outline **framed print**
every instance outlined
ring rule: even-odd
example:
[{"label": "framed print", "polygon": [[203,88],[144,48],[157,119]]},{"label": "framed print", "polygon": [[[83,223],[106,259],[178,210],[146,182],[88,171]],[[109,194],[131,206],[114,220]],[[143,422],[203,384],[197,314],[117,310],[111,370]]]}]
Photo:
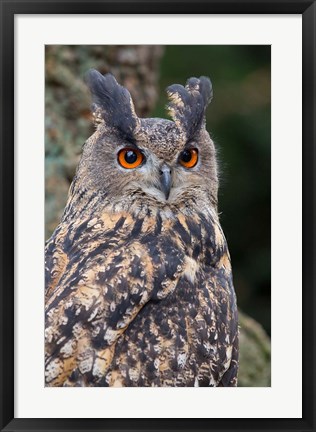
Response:
[{"label": "framed print", "polygon": [[[315,380],[314,259],[315,29],[315,1],[278,2],[131,2],[37,2],[1,0],[1,395],[1,430],[263,430],[315,430]],[[113,205],[109,218],[98,217],[98,206]],[[73,197],[87,195],[90,185],[93,198],[84,206]],[[230,250],[239,315],[235,301],[226,238]],[[121,243],[126,227],[131,226],[131,237]],[[220,182],[219,202],[220,224],[217,210],[217,178]],[[212,180],[212,194],[203,184],[204,178]],[[168,102],[170,121],[164,111]],[[221,170],[218,177],[215,153]]]}]

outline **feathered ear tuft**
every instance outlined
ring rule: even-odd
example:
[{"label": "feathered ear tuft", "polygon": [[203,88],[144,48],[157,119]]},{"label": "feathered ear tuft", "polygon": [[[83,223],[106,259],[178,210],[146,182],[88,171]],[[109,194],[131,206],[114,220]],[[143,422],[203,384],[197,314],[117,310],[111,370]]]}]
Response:
[{"label": "feathered ear tuft", "polygon": [[212,85],[209,78],[203,76],[199,78],[189,78],[185,87],[179,84],[175,84],[167,88],[167,93],[170,101],[167,108],[172,118],[179,128],[185,133],[187,140],[192,138],[205,122],[205,111],[213,96]]},{"label": "feathered ear tuft", "polygon": [[118,84],[116,80],[112,74],[103,75],[92,68],[86,75],[86,82],[90,89],[93,101],[92,109],[96,122],[104,121],[106,125],[113,128],[125,139],[133,141],[134,137],[134,134],[139,126],[140,122],[135,112],[134,106],[129,91],[124,87]]}]

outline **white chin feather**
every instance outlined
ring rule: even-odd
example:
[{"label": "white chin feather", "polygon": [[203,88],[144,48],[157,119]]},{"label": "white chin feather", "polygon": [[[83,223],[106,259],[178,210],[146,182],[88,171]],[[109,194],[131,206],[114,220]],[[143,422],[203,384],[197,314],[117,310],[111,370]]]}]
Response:
[{"label": "white chin feather", "polygon": [[142,186],[142,190],[148,195],[149,195],[162,202],[166,202],[166,198],[164,193],[160,190],[154,187],[146,187]]}]

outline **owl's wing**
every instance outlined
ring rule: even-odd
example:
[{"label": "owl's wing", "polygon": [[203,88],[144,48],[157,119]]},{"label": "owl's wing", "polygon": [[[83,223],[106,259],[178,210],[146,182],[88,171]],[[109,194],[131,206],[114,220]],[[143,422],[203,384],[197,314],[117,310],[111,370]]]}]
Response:
[{"label": "owl's wing", "polygon": [[238,337],[237,333],[236,336],[232,346],[232,354],[230,364],[228,368],[221,378],[218,384],[219,387],[233,387],[237,386],[238,365],[239,357]]},{"label": "owl's wing", "polygon": [[[151,294],[150,290],[153,285],[153,263],[140,243],[135,242],[125,247],[114,248],[108,251],[103,243],[91,243],[87,250],[75,251],[63,258],[63,269],[56,287],[50,288],[46,303],[46,385],[86,385],[97,382],[104,375],[112,359],[116,342],[119,337],[126,329],[149,299]],[[56,262],[57,258],[55,253],[54,263],[56,273]],[[56,281],[59,277],[53,274]]]},{"label": "owl's wing", "polygon": [[199,385],[204,386],[235,386],[237,382],[238,362],[238,314],[235,291],[233,285],[232,272],[229,252],[224,234],[218,221],[214,220],[213,225],[204,231],[205,239],[213,248],[212,253],[205,253],[206,264],[203,268],[203,275],[198,292],[198,301],[200,314],[204,319],[204,325],[196,324],[197,319],[191,324],[195,329],[195,334],[199,336],[196,342],[196,350],[199,356],[198,361],[200,365],[200,373],[198,377]]},{"label": "owl's wing", "polygon": [[213,267],[204,273],[201,283],[197,290],[197,310],[198,314],[192,320],[188,314],[189,327],[193,329],[191,339],[191,344],[196,355],[196,363],[198,366],[198,371],[196,379],[198,386],[235,386],[237,383],[238,361],[238,322],[236,302],[231,283],[231,277],[227,274],[223,268]]},{"label": "owl's wing", "polygon": [[217,348],[218,359],[217,363],[219,366],[217,383],[216,385],[222,387],[233,386],[237,386],[238,360],[238,312],[235,293],[232,278],[229,252],[225,241],[224,245],[224,250],[220,259],[216,266],[213,282],[208,282],[215,284],[217,297],[216,310]]}]

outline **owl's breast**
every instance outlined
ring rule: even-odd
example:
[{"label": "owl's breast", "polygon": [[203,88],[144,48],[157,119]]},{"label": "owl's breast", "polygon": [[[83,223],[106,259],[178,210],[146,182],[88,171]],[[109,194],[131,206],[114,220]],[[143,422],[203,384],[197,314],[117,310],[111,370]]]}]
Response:
[{"label": "owl's breast", "polygon": [[232,345],[236,328],[235,303],[227,248],[219,227],[204,216],[197,214],[189,218],[180,214],[167,218],[159,214],[149,217],[135,217],[122,213],[101,215],[76,221],[70,226],[61,226],[47,246],[47,267],[49,286],[47,291],[46,312],[46,324],[47,384],[52,385],[79,383],[83,385],[194,385],[198,383],[216,384],[230,361]]}]

